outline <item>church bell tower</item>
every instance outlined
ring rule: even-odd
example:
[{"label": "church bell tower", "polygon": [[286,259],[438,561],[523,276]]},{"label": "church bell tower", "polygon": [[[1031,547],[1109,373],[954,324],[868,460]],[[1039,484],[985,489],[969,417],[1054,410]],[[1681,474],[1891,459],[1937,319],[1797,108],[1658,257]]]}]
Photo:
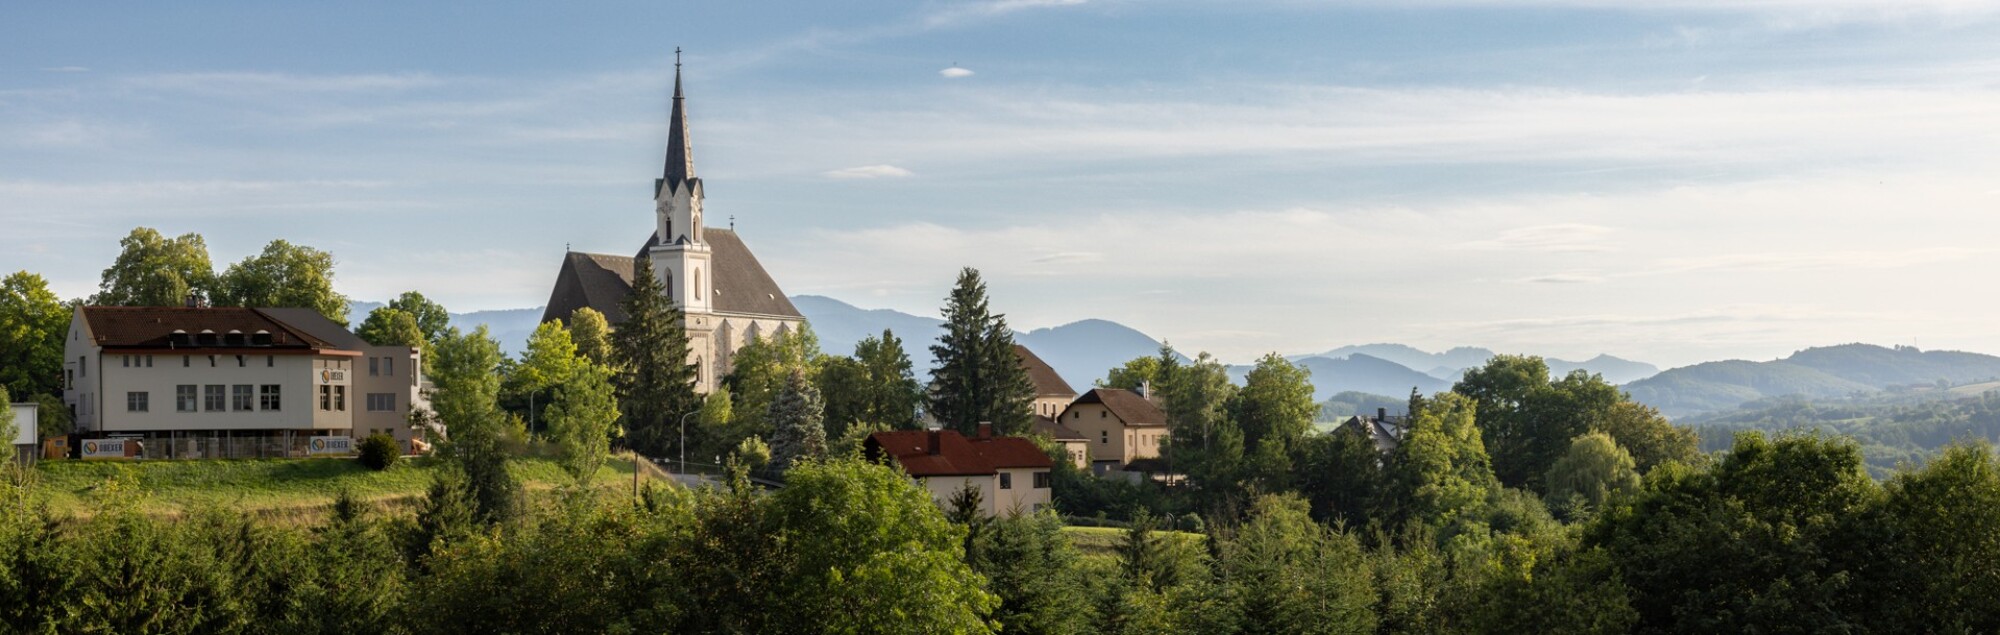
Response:
[{"label": "church bell tower", "polygon": [[672,299],[687,314],[711,313],[713,301],[710,248],[703,236],[702,184],[695,174],[680,75],[680,51],[676,48],[675,79],[664,173],[655,183],[656,229],[649,251],[655,274],[663,283]]}]

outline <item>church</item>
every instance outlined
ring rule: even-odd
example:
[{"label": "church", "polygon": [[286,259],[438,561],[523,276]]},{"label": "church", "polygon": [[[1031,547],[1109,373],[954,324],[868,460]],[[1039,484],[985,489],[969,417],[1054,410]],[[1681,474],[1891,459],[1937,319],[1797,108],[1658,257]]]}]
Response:
[{"label": "church", "polygon": [[710,393],[732,368],[732,356],[747,342],[799,328],[804,318],[735,231],[705,226],[702,181],[696,176],[677,59],[664,173],[654,184],[655,228],[637,254],[627,256],[570,251],[566,254],[541,321],[563,320],[566,324],[577,309],[588,307],[602,313],[615,329],[626,317],[621,304],[631,291],[636,260],[643,255],[651,256],[653,274],[685,314],[685,327],[690,343],[690,362],[697,370],[696,391]]}]

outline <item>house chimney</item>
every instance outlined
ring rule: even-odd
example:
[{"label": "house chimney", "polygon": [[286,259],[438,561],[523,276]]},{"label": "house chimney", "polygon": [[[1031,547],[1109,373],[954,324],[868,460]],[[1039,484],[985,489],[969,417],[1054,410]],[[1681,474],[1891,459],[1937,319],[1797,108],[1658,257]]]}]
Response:
[{"label": "house chimney", "polygon": [[933,455],[939,455],[941,452],[941,430],[933,428],[927,432],[928,440],[928,454]]},{"label": "house chimney", "polygon": [[992,424],[989,422],[980,422],[977,426],[977,438],[983,440],[992,439]]},{"label": "house chimney", "polygon": [[199,305],[199,297],[195,292],[190,291],[185,298],[184,305],[185,308],[197,308]]},{"label": "house chimney", "polygon": [[1151,399],[1150,379],[1142,380],[1141,386],[1139,387],[1138,394],[1143,398]]}]

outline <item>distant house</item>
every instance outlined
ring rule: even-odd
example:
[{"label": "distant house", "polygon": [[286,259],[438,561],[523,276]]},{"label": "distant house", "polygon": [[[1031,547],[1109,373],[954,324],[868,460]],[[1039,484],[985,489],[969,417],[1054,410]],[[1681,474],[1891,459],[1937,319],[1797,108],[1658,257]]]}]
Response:
[{"label": "distant house", "polygon": [[1061,415],[1062,411],[1079,395],[1054,369],[1026,347],[1016,344],[1014,349],[1035,388],[1035,398],[1033,402],[1033,414],[1053,419]]},{"label": "distant house", "polygon": [[1378,452],[1385,455],[1393,451],[1400,443],[1402,417],[1389,416],[1383,413],[1373,416],[1361,415],[1348,417],[1340,422],[1333,430],[1332,434],[1359,434],[1370,440]]},{"label": "distant house", "polygon": [[981,493],[982,512],[989,516],[1013,513],[1034,513],[1052,502],[1049,472],[1053,465],[1049,457],[1029,439],[1018,437],[994,437],[990,425],[982,424],[977,435],[971,438],[949,430],[906,430],[878,432],[871,435],[864,445],[865,455],[872,460],[889,457],[930,492],[932,499],[942,507],[948,507],[952,496],[969,484]]},{"label": "distant house", "polygon": [[1060,423],[1051,417],[1036,415],[1031,428],[1032,433],[1048,438],[1062,448],[1064,453],[1078,470],[1089,470],[1091,464],[1089,456],[1090,446],[1087,438],[1079,432]]},{"label": "distant house", "polygon": [[1057,422],[1081,434],[1090,448],[1091,470],[1101,476],[1114,472],[1160,472],[1157,460],[1168,435],[1166,415],[1160,406],[1139,392],[1125,389],[1096,388],[1080,396],[1066,408]]}]

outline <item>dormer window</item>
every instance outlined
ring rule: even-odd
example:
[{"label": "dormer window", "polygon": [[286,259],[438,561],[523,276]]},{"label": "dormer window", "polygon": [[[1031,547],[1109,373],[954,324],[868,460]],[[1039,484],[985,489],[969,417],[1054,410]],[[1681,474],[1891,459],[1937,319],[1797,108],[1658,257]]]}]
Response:
[{"label": "dormer window", "polygon": [[205,329],[198,334],[197,341],[198,345],[211,346],[218,344],[218,336],[213,330]]},{"label": "dormer window", "polygon": [[268,346],[272,345],[272,336],[268,331],[259,329],[251,337],[251,343],[256,346]]},{"label": "dormer window", "polygon": [[170,334],[169,339],[170,345],[179,346],[188,346],[191,342],[190,336],[185,330],[177,329]]},{"label": "dormer window", "polygon": [[245,342],[245,336],[241,331],[232,329],[224,336],[224,344],[232,346],[242,346]]}]

